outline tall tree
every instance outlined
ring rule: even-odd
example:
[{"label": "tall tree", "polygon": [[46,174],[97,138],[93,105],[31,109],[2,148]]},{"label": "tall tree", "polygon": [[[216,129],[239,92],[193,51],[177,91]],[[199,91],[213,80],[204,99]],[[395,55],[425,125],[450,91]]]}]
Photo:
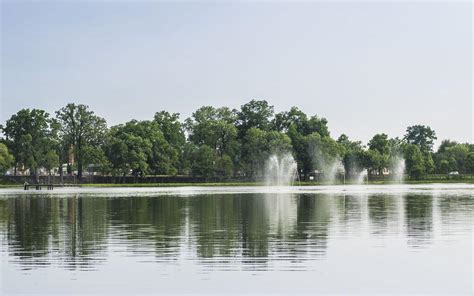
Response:
[{"label": "tall tree", "polygon": [[345,171],[349,173],[354,175],[359,173],[359,171],[362,167],[362,160],[360,157],[363,151],[362,142],[360,141],[350,141],[346,134],[341,134],[337,141],[341,148],[342,154],[342,160],[344,165]]},{"label": "tall tree", "polygon": [[433,145],[435,140],[437,139],[435,131],[428,126],[422,125],[415,125],[407,127],[407,129],[404,138],[409,144],[413,144],[418,146],[418,147],[423,154],[432,152]]},{"label": "tall tree", "polygon": [[274,129],[284,132],[288,132],[291,125],[293,125],[297,132],[302,135],[306,136],[312,133],[316,132],[323,137],[329,136],[328,121],[324,118],[320,118],[316,115],[309,117],[302,111],[296,107],[292,107],[289,112],[281,112],[276,114],[273,120],[273,125]]},{"label": "tall tree", "polygon": [[193,175],[197,176],[201,176],[207,179],[213,176],[214,172],[215,156],[212,149],[207,145],[203,145],[194,151],[192,158],[191,170]]},{"label": "tall tree", "polygon": [[381,155],[387,154],[389,153],[390,147],[388,137],[386,134],[382,133],[383,134],[378,134],[374,135],[372,139],[369,141],[368,145],[369,149],[378,151]]},{"label": "tall tree", "polygon": [[415,179],[419,179],[423,177],[425,173],[425,169],[423,155],[418,146],[413,144],[406,144],[404,154],[406,166],[406,171],[411,178]]},{"label": "tall tree", "polygon": [[56,112],[56,117],[61,126],[60,134],[66,144],[72,145],[75,159],[77,161],[78,177],[82,178],[84,166],[89,164],[92,162],[91,151],[95,149],[101,149],[103,146],[107,129],[106,120],[96,115],[86,105],[70,103]]},{"label": "tall tree", "polygon": [[172,175],[177,173],[178,161],[178,152],[166,140],[157,123],[152,121],[139,121],[133,120],[124,124],[112,127],[110,133],[110,143],[108,146],[107,153],[112,164],[113,170],[123,175],[127,175],[131,170],[134,175],[144,175],[150,173],[168,175]]},{"label": "tall tree", "polygon": [[273,119],[274,113],[274,107],[268,104],[268,102],[264,100],[251,100],[251,101],[241,106],[240,112],[238,112],[238,120],[239,138],[243,139],[250,128],[257,128],[263,131],[267,131],[271,129],[272,125],[271,123]]},{"label": "tall tree", "polygon": [[438,173],[446,173],[447,169],[450,171],[458,171],[461,173],[467,173],[466,162],[468,155],[471,151],[470,150],[470,146],[468,143],[462,144],[452,141],[444,140],[434,155],[436,169]]},{"label": "tall tree", "polygon": [[378,134],[374,135],[372,139],[370,140],[368,144],[369,150],[373,150],[373,151],[377,152],[377,169],[380,175],[384,176],[383,175],[383,169],[387,167],[389,165],[390,149],[390,143],[387,135],[383,133],[382,134]]},{"label": "tall tree", "polygon": [[171,114],[166,111],[163,111],[155,113],[153,122],[157,125],[158,128],[162,133],[165,139],[169,146],[163,147],[167,151],[168,155],[175,154],[178,160],[172,160],[172,164],[173,168],[164,169],[161,171],[174,171],[178,172],[183,173],[183,164],[185,161],[183,158],[184,147],[186,142],[185,133],[185,126],[179,120],[179,113],[173,113]]},{"label": "tall tree", "polygon": [[240,157],[240,146],[237,140],[237,127],[236,129],[237,114],[237,110],[232,110],[226,107],[218,108],[217,109],[210,106],[203,106],[194,112],[191,117],[186,120],[186,127],[189,134],[189,140],[197,146],[206,145],[210,147],[215,155],[221,157],[228,155],[232,160],[234,165],[237,169]]},{"label": "tall tree", "polygon": [[51,120],[48,113],[43,110],[35,109],[22,109],[8,119],[2,130],[6,137],[5,141],[15,159],[14,168],[15,175],[19,166],[29,169],[31,176],[37,176],[37,169],[43,165],[44,157],[52,145],[51,141],[52,135]]},{"label": "tall tree", "polygon": [[182,149],[182,147],[186,141],[184,132],[184,128],[182,124],[179,120],[179,113],[170,113],[166,111],[162,111],[155,113],[153,122],[154,121],[160,130],[163,134],[167,142],[174,147],[178,149]]}]

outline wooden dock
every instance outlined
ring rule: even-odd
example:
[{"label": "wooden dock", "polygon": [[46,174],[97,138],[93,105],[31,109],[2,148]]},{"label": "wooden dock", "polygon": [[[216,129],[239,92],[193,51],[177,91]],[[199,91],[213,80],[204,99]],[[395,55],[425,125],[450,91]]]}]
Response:
[{"label": "wooden dock", "polygon": [[[43,187],[46,187],[47,190],[53,190],[55,186],[59,186],[57,185],[51,184],[33,184],[25,183],[24,186],[24,190],[29,190],[30,188],[30,187],[35,189],[38,190],[42,190]],[[60,186],[62,185],[58,185]]]}]

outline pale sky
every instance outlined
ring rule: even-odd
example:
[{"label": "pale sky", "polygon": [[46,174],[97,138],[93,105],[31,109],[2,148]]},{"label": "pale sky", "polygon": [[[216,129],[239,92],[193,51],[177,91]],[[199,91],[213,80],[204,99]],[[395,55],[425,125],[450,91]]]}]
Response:
[{"label": "pale sky", "polygon": [[134,119],[151,119],[154,113],[161,110],[181,113],[182,121],[202,105],[238,107],[252,99],[266,99],[279,112],[297,106],[308,114],[328,118],[332,137],[345,133],[352,139],[367,141],[376,133],[384,132],[393,137],[403,135],[408,125],[425,124],[435,129],[439,138],[473,142],[472,64],[472,2],[439,2],[433,3],[413,2],[377,3],[373,2],[335,3],[320,2],[306,3],[212,3],[114,2],[82,1],[78,3],[1,1],[1,72],[0,123],[22,108],[42,108],[52,113],[69,102],[85,103],[112,125]]}]

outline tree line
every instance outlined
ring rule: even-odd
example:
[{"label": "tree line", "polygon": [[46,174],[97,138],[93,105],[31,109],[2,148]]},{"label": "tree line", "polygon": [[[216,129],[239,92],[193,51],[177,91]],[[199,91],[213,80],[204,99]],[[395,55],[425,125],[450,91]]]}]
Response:
[{"label": "tree line", "polygon": [[[149,120],[132,120],[109,128],[105,119],[97,115],[86,105],[71,103],[55,112],[54,117],[41,109],[22,109],[8,119],[0,128],[4,136],[0,140],[0,173],[4,174],[10,168],[16,176],[18,171],[28,169],[32,177],[37,176],[39,169],[43,168],[50,172],[56,167],[62,175],[62,164],[67,163],[67,172],[77,171],[78,178],[82,177],[85,170],[91,170],[106,175],[120,176],[171,175],[185,175],[228,178],[239,177],[255,178],[261,175],[267,159],[273,154],[291,153],[296,161],[298,172],[302,179],[307,179],[310,174],[316,171],[324,172],[330,163],[340,161],[348,175],[366,168],[371,174],[382,174],[384,169],[392,169],[401,157],[405,160],[406,172],[410,178],[419,179],[431,173],[446,173],[457,171],[462,174],[474,173],[474,144],[443,140],[437,151],[433,151],[433,143],[437,139],[435,131],[424,125],[409,126],[403,138],[391,138],[383,133],[377,134],[365,145],[360,141],[351,140],[344,134],[335,140],[330,136],[327,119],[308,115],[296,107],[275,114],[274,107],[264,100],[253,100],[237,108],[202,106],[184,121],[180,121],[179,114],[159,111]],[[72,155],[75,162],[69,161]]]}]

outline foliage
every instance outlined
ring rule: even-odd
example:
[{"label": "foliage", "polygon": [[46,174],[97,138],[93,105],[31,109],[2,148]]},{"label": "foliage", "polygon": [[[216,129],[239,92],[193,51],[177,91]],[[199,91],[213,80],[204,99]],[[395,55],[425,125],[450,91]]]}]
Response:
[{"label": "foliage", "polygon": [[435,131],[428,126],[420,125],[416,125],[407,127],[406,133],[404,139],[408,142],[406,143],[417,145],[421,152],[425,154],[431,152],[435,140],[437,139]]},{"label": "foliage", "polygon": [[207,178],[213,177],[214,171],[214,163],[215,163],[213,150],[207,145],[203,145],[196,149],[192,155],[192,160],[191,169],[192,175],[197,176],[201,176]]},{"label": "foliage", "polygon": [[78,177],[81,178],[83,173],[84,166],[93,163],[93,159],[89,153],[92,147],[99,149],[103,146],[107,128],[105,119],[95,115],[93,111],[89,110],[88,106],[80,104],[78,105],[70,103],[56,112],[56,117],[61,127],[60,134],[67,146],[72,145],[74,156],[77,162],[78,172]]},{"label": "foliage", "polygon": [[350,141],[347,135],[343,134],[336,140],[339,145],[341,150],[341,155],[345,170],[347,172],[350,174],[357,174],[362,167],[363,152],[363,147],[361,141]]},{"label": "foliage", "polygon": [[406,171],[411,178],[415,179],[419,179],[423,177],[425,173],[424,159],[422,153],[417,145],[411,144],[407,144],[405,147],[405,154],[404,154],[406,166]]},{"label": "foliage", "polygon": [[274,112],[274,107],[269,105],[267,101],[263,100],[251,100],[251,101],[241,106],[241,110],[237,114],[238,120],[239,138],[242,139],[247,135],[247,131],[252,128],[256,128],[265,131],[269,131],[272,125],[271,122],[273,118]]},{"label": "foliage", "polygon": [[2,143],[0,143],[0,175],[4,175],[7,170],[11,168],[14,162],[14,158],[12,154],[11,155],[6,145]]},{"label": "foliage", "polygon": [[14,161],[15,175],[18,168],[30,169],[30,175],[36,175],[39,167],[44,166],[45,156],[52,146],[52,140],[55,130],[48,113],[43,110],[35,109],[22,109],[7,120],[5,126],[1,128],[6,137],[5,142],[13,155],[15,162]]},{"label": "foliage", "polygon": [[466,166],[466,162],[469,154],[474,151],[469,143],[461,144],[454,141],[447,140],[442,142],[438,150],[434,155],[434,165],[437,173],[448,173],[452,171],[458,171],[461,173],[468,173],[470,169]]},{"label": "foliage", "polygon": [[156,174],[171,175],[177,173],[178,161],[178,151],[167,142],[157,123],[152,121],[139,121],[133,120],[123,125],[118,125],[111,128],[110,133],[110,141],[107,146],[107,154],[112,166],[113,171],[117,174],[121,174],[125,175],[131,172],[133,175],[140,176],[151,173]]},{"label": "foliage", "polygon": [[465,164],[466,172],[472,174],[474,173],[474,152],[469,152],[469,153],[466,158]]},{"label": "foliage", "polygon": [[389,166],[390,150],[390,142],[387,135],[382,133],[383,134],[377,134],[368,142],[369,151],[373,151],[370,156],[371,162],[371,168],[376,169],[382,176],[382,170]]},{"label": "foliage", "polygon": [[[274,107],[264,100],[253,100],[241,106],[239,110],[222,107],[202,106],[182,123],[178,114],[165,111],[156,112],[151,120],[134,120],[108,128],[104,119],[96,115],[85,105],[68,104],[56,112],[56,118],[50,118],[47,112],[37,109],[23,109],[16,113],[0,128],[5,138],[0,141],[9,148],[0,150],[0,174],[11,165],[16,169],[29,169],[33,176],[41,166],[48,170],[68,164],[68,173],[77,168],[78,176],[82,176],[83,170],[98,171],[103,174],[144,176],[149,175],[172,175],[179,174],[228,179],[232,177],[261,177],[268,157],[274,154],[291,153],[296,161],[298,170],[303,181],[316,171],[326,171],[342,160],[347,174],[357,174],[365,168],[372,174],[380,174],[387,168],[392,171],[404,156],[406,160],[406,171],[412,179],[421,178],[434,172],[444,174],[454,171],[464,174],[472,172],[474,145],[447,140],[443,141],[436,152],[431,151],[437,134],[430,127],[422,125],[409,126],[403,139],[391,138],[385,133],[375,134],[365,146],[359,141],[352,141],[343,133],[337,140],[331,139],[327,119],[308,115],[296,107],[275,114]],[[67,162],[72,153],[76,163]]]},{"label": "foliage", "polygon": [[55,150],[50,150],[46,153],[45,157],[44,164],[45,169],[49,172],[51,172],[52,169],[59,166],[59,157],[56,152]]}]

